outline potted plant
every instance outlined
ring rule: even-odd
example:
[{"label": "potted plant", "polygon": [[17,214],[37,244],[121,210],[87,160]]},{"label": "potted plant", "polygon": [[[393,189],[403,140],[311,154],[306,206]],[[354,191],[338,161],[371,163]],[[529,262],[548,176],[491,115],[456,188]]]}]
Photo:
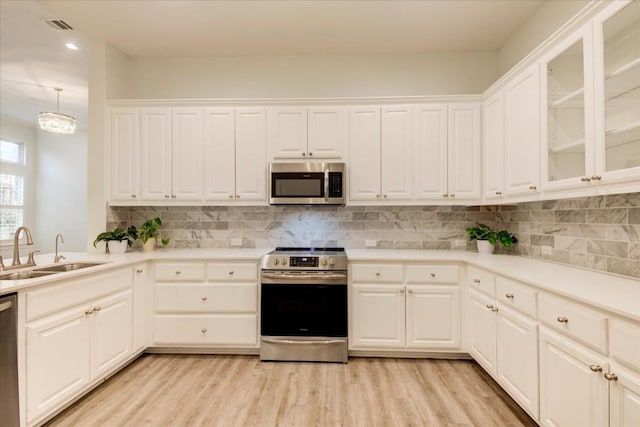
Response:
[{"label": "potted plant", "polygon": [[505,230],[496,230],[484,224],[478,223],[477,226],[466,228],[466,232],[470,240],[476,240],[479,253],[488,253],[490,254],[494,252],[496,242],[500,242],[505,247],[509,247],[518,242],[517,238],[512,234]]},{"label": "potted plant", "polygon": [[[159,232],[158,230],[162,223],[160,217],[156,217],[145,221],[140,228],[140,232],[139,234],[143,244],[143,251],[148,252],[153,251],[158,239]],[[169,239],[161,239],[160,241],[164,247],[169,243]]]},{"label": "potted plant", "polygon": [[120,228],[116,228],[112,231],[108,231],[98,234],[92,245],[96,247],[97,243],[102,241],[106,242],[108,252],[112,254],[121,254],[126,252],[127,247],[131,246],[134,241],[138,238],[138,233],[135,226],[131,226],[126,229]]}]

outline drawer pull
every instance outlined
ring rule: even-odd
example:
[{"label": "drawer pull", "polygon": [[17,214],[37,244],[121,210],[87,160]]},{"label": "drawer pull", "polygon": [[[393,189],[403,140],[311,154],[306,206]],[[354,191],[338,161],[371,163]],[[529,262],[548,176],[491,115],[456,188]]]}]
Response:
[{"label": "drawer pull", "polygon": [[97,306],[93,308],[93,311],[96,312],[101,310],[101,307],[99,306]]},{"label": "drawer pull", "polygon": [[227,274],[232,275],[234,274],[234,271],[228,271],[230,272]]},{"label": "drawer pull", "polygon": [[376,272],[375,274],[378,278],[380,276],[380,272]]},{"label": "drawer pull", "polygon": [[473,282],[477,284],[481,283],[480,282],[480,279],[475,278],[474,280],[473,278]]},{"label": "drawer pull", "polygon": [[139,273],[137,274],[143,273],[143,269],[138,269],[137,268],[136,273]]},{"label": "drawer pull", "polygon": [[180,272],[182,271],[179,270],[175,271],[176,276],[177,275],[180,275],[182,273]]},{"label": "drawer pull", "polygon": [[207,331],[207,329],[206,328],[202,328],[201,332],[204,333],[208,332]]},{"label": "drawer pull", "polygon": [[493,307],[493,305],[489,304],[487,304],[486,307],[488,309],[492,309]]},{"label": "drawer pull", "polygon": [[617,381],[618,379],[617,375],[614,373],[605,373],[604,376],[608,381]]},{"label": "drawer pull", "polygon": [[558,318],[557,316],[557,322],[562,323],[568,323],[568,318],[563,316],[559,316]]},{"label": "drawer pull", "polygon": [[85,314],[88,315],[93,314],[93,310],[91,309],[87,310],[86,309]]},{"label": "drawer pull", "polygon": [[492,313],[493,312],[498,312],[499,310],[497,307],[493,306],[491,308]]},{"label": "drawer pull", "polygon": [[602,372],[602,367],[598,365],[590,365],[589,368],[592,372]]},{"label": "drawer pull", "polygon": [[207,296],[203,296],[201,299],[203,300],[201,301],[207,301],[208,297],[207,299]]},{"label": "drawer pull", "polygon": [[434,272],[430,273],[431,277],[434,278],[436,277],[436,273],[432,273]]},{"label": "drawer pull", "polygon": [[507,293],[505,296],[507,297],[505,298],[512,299],[514,298],[514,295],[511,293]]}]

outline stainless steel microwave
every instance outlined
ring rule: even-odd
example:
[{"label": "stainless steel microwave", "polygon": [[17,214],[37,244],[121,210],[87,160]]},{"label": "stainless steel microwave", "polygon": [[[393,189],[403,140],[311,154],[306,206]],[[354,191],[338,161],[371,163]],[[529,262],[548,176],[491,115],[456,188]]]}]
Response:
[{"label": "stainless steel microwave", "polygon": [[345,163],[298,162],[296,163],[269,163],[269,204],[274,205],[345,205]]}]

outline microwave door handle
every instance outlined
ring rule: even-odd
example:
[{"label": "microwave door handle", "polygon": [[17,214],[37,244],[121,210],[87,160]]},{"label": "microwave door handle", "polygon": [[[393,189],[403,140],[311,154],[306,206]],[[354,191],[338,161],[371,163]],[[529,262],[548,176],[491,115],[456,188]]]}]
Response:
[{"label": "microwave door handle", "polygon": [[327,167],[324,172],[324,186],[325,202],[328,202],[329,200],[329,170]]}]

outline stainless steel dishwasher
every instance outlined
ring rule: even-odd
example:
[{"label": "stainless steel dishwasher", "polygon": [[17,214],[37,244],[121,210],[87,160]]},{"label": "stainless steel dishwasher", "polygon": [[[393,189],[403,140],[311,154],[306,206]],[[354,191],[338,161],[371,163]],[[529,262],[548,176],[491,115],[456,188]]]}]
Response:
[{"label": "stainless steel dishwasher", "polygon": [[4,427],[19,427],[18,377],[17,358],[17,299],[16,294],[11,294],[0,297],[0,425]]}]

